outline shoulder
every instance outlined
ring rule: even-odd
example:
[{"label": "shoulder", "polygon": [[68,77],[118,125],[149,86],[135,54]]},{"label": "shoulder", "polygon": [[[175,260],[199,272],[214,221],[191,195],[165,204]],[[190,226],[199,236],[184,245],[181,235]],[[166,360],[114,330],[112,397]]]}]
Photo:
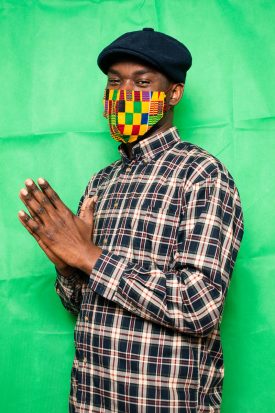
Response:
[{"label": "shoulder", "polygon": [[218,158],[199,146],[186,141],[181,141],[173,147],[173,154],[177,159],[177,167],[178,171],[185,183],[186,188],[196,185],[202,184],[206,181],[216,180],[218,179],[222,181],[227,182],[230,187],[235,188],[235,183],[233,178],[227,168]]},{"label": "shoulder", "polygon": [[[182,154],[182,167],[180,164],[180,173],[184,169],[183,177],[182,194],[186,204],[195,199],[204,206],[207,199],[211,205],[219,205],[224,215],[224,219],[232,220],[233,215],[238,224],[238,228],[243,228],[243,220],[242,207],[239,192],[232,176],[224,164],[216,157],[204,149],[192,143],[181,141],[174,150]],[[192,206],[192,201],[190,205]]]}]

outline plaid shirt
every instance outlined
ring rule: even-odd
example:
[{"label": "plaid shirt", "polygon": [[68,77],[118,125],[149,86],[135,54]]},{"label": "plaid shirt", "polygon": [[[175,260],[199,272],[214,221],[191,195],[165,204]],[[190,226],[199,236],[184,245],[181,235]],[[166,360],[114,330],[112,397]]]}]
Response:
[{"label": "plaid shirt", "polygon": [[94,217],[94,242],[104,250],[88,278],[76,272],[68,278],[57,275],[56,288],[65,307],[78,316],[75,331],[75,342],[76,350],[71,379],[70,411],[77,413],[95,412],[124,413],[186,413],[219,412],[223,377],[223,359],[220,338],[220,324],[224,301],[243,233],[242,212],[238,193],[231,175],[217,159],[193,144],[181,141],[175,127],[165,131],[138,142],[133,149],[133,159],[129,160],[120,146],[121,159],[101,171],[92,178],[81,201],[80,206],[85,196],[98,196]]}]

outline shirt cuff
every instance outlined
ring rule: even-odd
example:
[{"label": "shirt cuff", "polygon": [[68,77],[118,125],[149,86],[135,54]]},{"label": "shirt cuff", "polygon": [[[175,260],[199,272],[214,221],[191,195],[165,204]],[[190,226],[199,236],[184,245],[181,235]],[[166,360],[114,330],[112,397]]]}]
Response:
[{"label": "shirt cuff", "polygon": [[55,284],[56,288],[56,290],[59,294],[60,288],[67,291],[69,290],[73,290],[76,288],[81,288],[84,281],[81,277],[78,271],[74,272],[68,276],[63,275],[56,269],[57,276]]},{"label": "shirt cuff", "polygon": [[118,285],[121,278],[127,267],[127,263],[124,259],[117,255],[107,251],[108,250],[103,250],[94,267],[91,274],[89,284],[91,289],[95,292],[107,299],[112,300],[116,294]]}]

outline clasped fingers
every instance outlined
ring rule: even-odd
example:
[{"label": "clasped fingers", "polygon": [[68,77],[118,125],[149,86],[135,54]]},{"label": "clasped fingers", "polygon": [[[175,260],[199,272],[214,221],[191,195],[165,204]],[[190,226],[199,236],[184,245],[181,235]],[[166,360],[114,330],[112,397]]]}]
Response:
[{"label": "clasped fingers", "polygon": [[27,208],[32,218],[36,221],[38,221],[44,224],[47,220],[49,217],[45,206],[45,202],[42,202],[38,200],[37,199],[34,195],[33,191],[24,188],[20,190],[19,196],[20,198]]}]

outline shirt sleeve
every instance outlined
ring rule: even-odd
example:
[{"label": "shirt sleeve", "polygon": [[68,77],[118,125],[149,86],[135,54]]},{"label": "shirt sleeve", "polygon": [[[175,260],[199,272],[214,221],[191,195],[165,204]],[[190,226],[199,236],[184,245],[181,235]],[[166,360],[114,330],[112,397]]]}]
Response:
[{"label": "shirt sleeve", "polygon": [[84,285],[87,285],[87,276],[81,274],[81,272],[76,269],[75,272],[70,275],[65,277],[56,270],[57,275],[55,283],[55,287],[56,291],[59,296],[64,307],[70,312],[76,316],[80,310],[82,299],[82,289]]},{"label": "shirt sleeve", "polygon": [[206,336],[220,323],[225,297],[243,234],[243,224],[242,211],[238,192],[231,178],[223,172],[218,170],[216,174],[196,184],[184,191],[184,198],[181,221],[178,236],[178,247],[174,262],[169,271],[165,272],[158,268],[157,263],[152,262],[150,266],[145,268],[135,263],[129,262],[122,257],[104,249],[90,276],[89,287],[95,292],[121,306],[125,309],[145,319],[190,335]]}]

